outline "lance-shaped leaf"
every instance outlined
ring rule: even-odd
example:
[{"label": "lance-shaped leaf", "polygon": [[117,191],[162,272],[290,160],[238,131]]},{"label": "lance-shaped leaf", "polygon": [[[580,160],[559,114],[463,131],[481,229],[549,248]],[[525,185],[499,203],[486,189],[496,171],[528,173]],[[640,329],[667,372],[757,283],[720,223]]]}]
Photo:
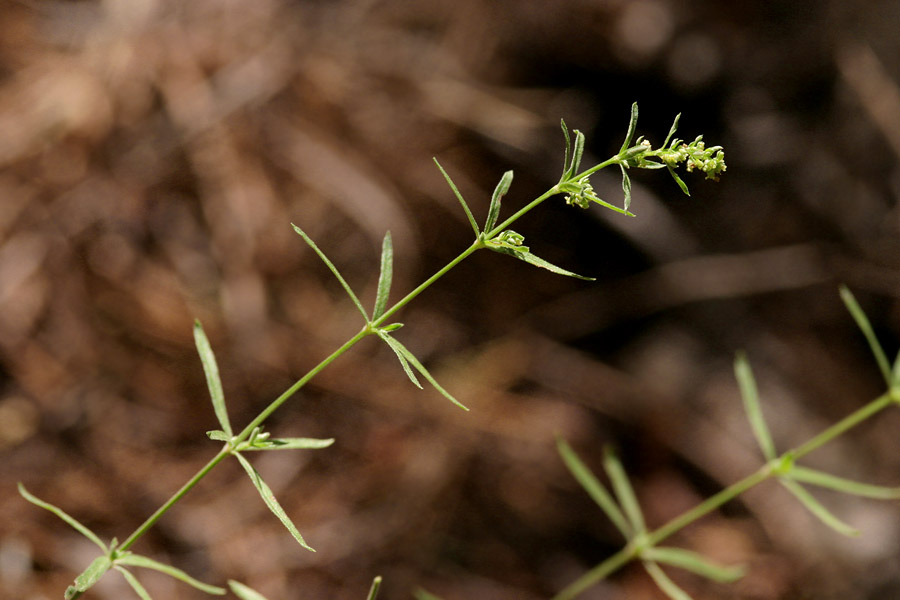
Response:
[{"label": "lance-shaped leaf", "polygon": [[680,177],[676,171],[670,166],[666,165],[670,174],[681,190],[688,196],[690,196],[689,189],[687,185]]},{"label": "lance-shaped leaf", "polygon": [[36,497],[28,491],[21,482],[18,485],[18,490],[21,496],[29,502],[53,513],[88,539],[100,548],[105,556],[110,553],[108,546],[91,530],[61,509]]},{"label": "lance-shaped leaf", "polygon": [[348,295],[368,323],[370,321],[368,315],[359,299],[342,276],[334,265],[305,232],[297,226],[292,224],[293,228],[316,253],[327,266],[338,280]]},{"label": "lance-shaped leaf", "polygon": [[500,181],[493,192],[491,201],[489,206],[488,215],[484,229],[487,235],[493,229],[499,216],[500,209],[502,198],[509,190],[513,177],[513,171],[510,170],[505,172]]},{"label": "lance-shaped leaf", "polygon": [[573,147],[567,126],[563,120],[561,120],[561,127],[565,138],[566,148],[564,162],[564,171],[561,179],[561,183],[567,181],[577,174],[583,155],[585,140],[584,134],[578,130],[574,130],[575,138],[575,142]]},{"label": "lance-shaped leaf", "polygon": [[620,167],[623,179],[622,180],[622,184],[624,195],[624,204],[623,209],[627,212],[632,200],[632,183],[624,165],[620,164]]},{"label": "lance-shaped leaf", "polygon": [[669,578],[663,570],[656,563],[649,561],[644,561],[643,566],[660,589],[672,600],[692,600],[690,596]]},{"label": "lance-shaped leaf", "polygon": [[562,438],[557,435],[557,449],[567,468],[579,483],[604,512],[626,539],[631,539],[633,531],[621,510],[619,506],[608,491],[577,455],[568,443]]},{"label": "lance-shaped leaf", "polygon": [[888,386],[891,387],[894,378],[885,353],[875,334],[871,324],[868,318],[847,286],[842,285],[840,288],[840,295],[842,300],[866,339]]},{"label": "lance-shaped leaf", "polygon": [[619,153],[621,155],[630,147],[635,134],[638,117],[638,106],[636,102],[631,106],[631,113],[629,125],[625,139]]},{"label": "lance-shaped leaf", "polygon": [[439,393],[459,407],[467,411],[469,410],[441,386],[415,356],[400,342],[383,330],[378,330],[378,336],[387,343],[399,358],[405,372],[412,382],[420,388],[422,387],[415,375],[413,369],[419,372]]},{"label": "lance-shaped leaf", "polygon": [[185,583],[210,595],[224,595],[227,591],[223,588],[204,583],[192,577],[182,570],[141,555],[128,553],[116,558],[115,563],[119,565],[126,565],[135,567],[151,569],[167,575]]},{"label": "lance-shaped leaf", "polygon": [[814,515],[827,526],[844,535],[851,537],[857,537],[861,532],[840,520],[811,495],[807,490],[797,483],[786,477],[783,477],[778,479],[782,485],[790,492]]},{"label": "lance-shaped leaf", "polygon": [[596,278],[585,277],[559,267],[531,253],[529,247],[522,245],[524,237],[517,233],[511,230],[506,230],[494,238],[486,242],[487,248],[500,253],[509,255],[533,265],[550,271],[556,274],[563,275],[584,280],[592,281]]},{"label": "lance-shaped leaf", "polygon": [[377,596],[379,592],[382,581],[382,576],[376,576],[373,580],[371,587],[367,596],[367,600],[376,600]]},{"label": "lance-shaped leaf", "polygon": [[441,598],[435,595],[430,593],[423,589],[420,588],[414,591],[414,596],[416,600],[441,600]]},{"label": "lance-shaped leaf", "polygon": [[334,438],[323,439],[311,438],[270,438],[272,439],[257,440],[251,445],[240,450],[278,450],[301,449],[319,449],[331,446],[335,440]]},{"label": "lance-shaped leaf", "polygon": [[219,430],[214,430],[210,431],[207,431],[206,434],[210,439],[216,441],[229,442],[232,436],[229,436],[226,432]]},{"label": "lance-shaped leaf", "polygon": [[768,460],[774,460],[776,456],[775,446],[762,414],[757,385],[747,358],[743,353],[738,353],[735,360],[734,368],[745,410],[755,436],[764,456]]},{"label": "lance-shaped leaf", "polygon": [[113,568],[117,570],[123,577],[141,599],[142,600],[152,600],[151,596],[135,576],[129,571],[123,567],[116,565]]},{"label": "lance-shaped leaf", "polygon": [[255,590],[235,580],[228,580],[228,585],[232,592],[242,600],[268,600],[268,599]]},{"label": "lance-shaped leaf", "polygon": [[683,549],[667,547],[654,547],[644,550],[641,554],[641,558],[647,560],[683,569],[720,583],[728,583],[733,582],[743,577],[745,571],[743,567],[737,566],[726,566],[715,563],[698,553]]},{"label": "lance-shaped leaf", "polygon": [[677,114],[669,131],[664,141],[660,146],[660,148],[666,148],[673,136],[677,130],[681,115],[681,113]]},{"label": "lance-shaped leaf", "polygon": [[216,360],[208,339],[199,320],[195,320],[193,331],[196,346],[202,363],[215,413],[222,428],[229,438],[233,435],[225,403],[223,389]]},{"label": "lance-shaped leaf", "polygon": [[64,594],[65,600],[73,600],[79,597],[86,591],[96,584],[103,575],[111,568],[113,563],[108,556],[99,556],[80,574],[76,578],[73,585],[68,587]]},{"label": "lance-shaped leaf", "polygon": [[376,299],[372,319],[376,320],[384,314],[386,307],[392,282],[393,266],[393,251],[391,233],[388,230],[383,240],[379,276],[376,295]]},{"label": "lance-shaped leaf", "polygon": [[633,489],[629,481],[622,464],[611,448],[607,447],[604,454],[604,466],[619,504],[623,509],[633,531],[637,534],[644,533],[646,528],[642,512]]},{"label": "lance-shaped leaf", "polygon": [[887,500],[900,498],[900,487],[888,487],[868,484],[840,477],[817,470],[795,465],[784,477],[791,479],[798,482],[805,483],[849,494],[869,498]]},{"label": "lance-shaped leaf", "polygon": [[233,452],[245,470],[267,506],[271,511],[278,518],[299,544],[310,551],[315,552],[315,550],[307,544],[295,526],[276,499],[271,489],[263,480],[258,472],[240,453]]},{"label": "lance-shaped leaf", "polygon": [[476,222],[474,216],[460,192],[450,177],[437,160],[435,157],[433,160],[441,172],[453,192],[461,204],[468,219],[475,233],[476,237],[480,237],[480,231]]}]

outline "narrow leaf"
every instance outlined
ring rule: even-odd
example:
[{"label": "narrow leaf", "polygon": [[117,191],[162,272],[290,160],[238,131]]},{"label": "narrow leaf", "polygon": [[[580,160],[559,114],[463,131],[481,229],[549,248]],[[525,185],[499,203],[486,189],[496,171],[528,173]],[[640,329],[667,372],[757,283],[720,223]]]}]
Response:
[{"label": "narrow leaf", "polygon": [[208,387],[216,416],[225,433],[230,437],[233,435],[225,403],[223,389],[216,360],[210,344],[199,320],[195,320],[193,331],[195,342],[203,367],[206,377]]},{"label": "narrow leaf", "polygon": [[877,499],[887,500],[900,498],[900,487],[890,487],[867,484],[847,479],[813,469],[795,465],[785,477],[803,483],[814,485],[848,494]]},{"label": "narrow leaf", "polygon": [[247,450],[276,450],[299,449],[319,449],[331,446],[335,440],[334,438],[323,439],[309,438],[274,438],[265,440],[257,441],[251,446],[244,449]]},{"label": "narrow leaf", "polygon": [[876,360],[886,382],[889,387],[892,385],[893,378],[888,360],[882,347],[876,336],[869,320],[851,292],[847,286],[843,285],[840,288],[840,296],[865,337]]},{"label": "narrow leaf", "polygon": [[113,567],[124,576],[123,577],[142,600],[152,600],[152,599],[148,592],[132,573],[123,567],[117,565]]},{"label": "narrow leaf", "polygon": [[489,208],[488,215],[485,225],[484,230],[487,233],[491,232],[499,216],[502,197],[508,192],[513,178],[513,171],[510,170],[505,172],[493,193]]},{"label": "narrow leaf", "polygon": [[844,535],[850,537],[857,537],[861,532],[840,520],[834,515],[817,500],[803,487],[790,479],[783,477],[779,479],[780,483],[798,499],[805,507],[827,526]]},{"label": "narrow leaf", "polygon": [[526,249],[516,248],[511,248],[507,246],[493,245],[488,244],[488,248],[500,253],[509,255],[524,261],[535,266],[545,269],[557,274],[594,282],[595,278],[586,277],[561,268],[535,255]]},{"label": "narrow leaf", "polygon": [[733,582],[743,577],[745,570],[739,566],[726,566],[715,563],[698,553],[683,549],[666,547],[653,547],[642,552],[641,557],[647,560],[665,564],[686,570],[711,580],[721,583],[728,583]]},{"label": "narrow leaf", "polygon": [[72,600],[76,598],[96,584],[99,580],[112,566],[112,562],[108,556],[101,556],[94,559],[88,567],[80,574],[76,578],[73,586],[69,586],[64,595],[65,600]]},{"label": "narrow leaf", "polygon": [[692,600],[690,596],[669,578],[661,568],[656,563],[649,561],[644,561],[643,565],[659,588],[672,600]]},{"label": "narrow leaf", "polygon": [[263,595],[249,587],[235,580],[228,580],[228,585],[232,592],[242,600],[267,600]]},{"label": "narrow leaf", "polygon": [[894,361],[892,371],[892,387],[896,388],[900,388],[900,350],[898,353]]},{"label": "narrow leaf", "polygon": [[750,366],[745,354],[738,353],[735,360],[734,367],[735,374],[743,401],[744,407],[754,434],[765,458],[770,461],[776,458],[776,450],[770,433],[763,416],[759,400],[758,389]]},{"label": "narrow leaf", "polygon": [[382,576],[376,576],[373,580],[372,584],[367,597],[367,600],[376,600],[382,581]]},{"label": "narrow leaf", "polygon": [[404,353],[402,344],[384,331],[379,329],[377,333],[380,338],[385,341],[394,352],[398,358],[406,374],[412,383],[421,389],[424,389],[416,377]]},{"label": "narrow leaf", "polygon": [[105,555],[109,553],[109,549],[105,543],[93,532],[88,528],[59,508],[36,497],[26,490],[21,481],[18,485],[18,492],[28,501],[53,513],[91,541],[100,548]]},{"label": "narrow leaf", "polygon": [[393,265],[393,256],[392,239],[389,230],[383,240],[379,278],[377,287],[376,300],[372,316],[373,320],[377,320],[384,312],[386,308],[392,281]]},{"label": "narrow leaf", "polygon": [[297,226],[292,224],[293,228],[316,253],[327,266],[338,280],[348,295],[368,323],[370,320],[362,304],[356,295],[334,265],[306,233]]},{"label": "narrow leaf", "polygon": [[[389,338],[393,341],[389,343],[392,348],[396,348],[396,351],[404,357],[412,367],[416,369],[438,392],[456,405],[464,410],[470,410],[457,400],[439,384],[417,358],[401,343],[393,338]],[[414,379],[414,384],[418,381]]]},{"label": "narrow leaf", "polygon": [[632,186],[630,178],[624,166],[624,165],[619,164],[623,178],[622,180],[622,184],[624,195],[624,210],[627,211],[630,206],[632,199],[631,190],[632,192]]},{"label": "narrow leaf", "polygon": [[430,593],[423,589],[419,588],[414,592],[414,596],[416,600],[441,600],[441,598],[435,595]]},{"label": "narrow leaf", "polygon": [[619,153],[620,155],[626,151],[631,145],[636,129],[638,117],[638,106],[636,102],[632,106],[629,127],[625,139]]},{"label": "narrow leaf", "polygon": [[571,178],[573,171],[570,167],[570,154],[572,150],[571,145],[571,141],[568,130],[564,120],[561,118],[561,127],[565,140],[565,145],[564,166],[563,175],[560,181],[565,181]]},{"label": "narrow leaf", "polygon": [[681,116],[680,112],[675,118],[673,123],[664,142],[661,144],[660,148],[665,149],[668,145],[670,140],[674,134],[677,130],[679,122]]},{"label": "narrow leaf", "polygon": [[480,237],[480,231],[473,215],[463,197],[450,177],[437,160],[435,157],[433,160],[441,172],[453,192],[461,204],[468,219],[475,233],[476,237]]},{"label": "narrow leaf", "polygon": [[228,435],[226,432],[219,430],[206,431],[206,435],[212,440],[216,441],[229,442],[232,436]]},{"label": "narrow leaf", "polygon": [[256,469],[239,453],[233,453],[237,458],[251,479],[265,503],[291,534],[298,542],[302,546],[308,550],[315,552],[315,550],[306,543],[294,524],[287,515],[284,510],[278,502],[269,486],[264,482]]},{"label": "narrow leaf", "polygon": [[633,532],[619,506],[608,491],[581,460],[567,442],[557,435],[557,449],[565,464],[568,469],[579,483],[604,512],[626,539],[631,539]]},{"label": "narrow leaf", "polygon": [[666,165],[670,174],[683,192],[685,195],[690,196],[689,189],[685,182],[681,179],[677,172],[670,166]]},{"label": "narrow leaf", "polygon": [[585,137],[583,133],[577,129],[574,130],[575,136],[575,140],[573,152],[570,178],[576,175],[578,172],[583,155],[585,143]]},{"label": "narrow leaf", "polygon": [[623,509],[634,532],[638,534],[645,532],[646,528],[642,512],[622,464],[610,447],[605,449],[604,462],[604,467],[609,477],[618,502]]},{"label": "narrow leaf", "polygon": [[185,583],[208,594],[215,595],[224,595],[227,591],[223,588],[204,583],[192,577],[182,570],[172,566],[160,562],[145,556],[129,553],[117,558],[115,562],[121,565],[126,565],[158,571]]}]

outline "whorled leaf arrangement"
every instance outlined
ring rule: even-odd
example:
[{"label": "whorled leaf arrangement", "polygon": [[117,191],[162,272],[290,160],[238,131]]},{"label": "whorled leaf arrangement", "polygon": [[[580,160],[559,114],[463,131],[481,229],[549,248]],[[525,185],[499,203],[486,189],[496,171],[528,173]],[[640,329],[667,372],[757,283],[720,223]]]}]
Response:
[{"label": "whorled leaf arrangement", "polygon": [[[631,187],[628,169],[668,169],[685,194],[688,188],[673,169],[684,164],[687,171],[698,170],[715,180],[725,169],[724,154],[718,145],[707,149],[699,137],[688,145],[673,137],[678,124],[677,117],[663,145],[656,150],[642,137],[633,142],[639,112],[634,104],[626,139],[616,156],[579,173],[585,142],[582,132],[574,130],[574,143],[564,122],[562,128],[566,143],[563,172],[559,182],[500,223],[501,201],[508,194],[513,178],[512,170],[505,172],[491,196],[483,229],[479,228],[471,209],[446,171],[434,160],[463,209],[476,237],[472,244],[448,264],[389,307],[393,268],[393,245],[389,231],[383,239],[375,300],[371,316],[338,269],[300,227],[293,228],[337,279],[365,321],[360,331],[289,387],[237,433],[230,423],[218,366],[210,343],[199,321],[194,324],[195,341],[207,381],[214,412],[220,428],[206,433],[210,439],[223,444],[219,452],[120,544],[114,539],[107,546],[98,536],[62,510],[31,495],[21,483],[18,490],[25,499],[57,515],[100,548],[101,553],[64,593],[67,600],[80,597],[111,569],[120,572],[138,596],[145,600],[151,597],[127,567],[141,567],[160,571],[212,595],[226,594],[224,588],[201,583],[184,572],[131,552],[130,548],[218,464],[230,456],[239,461],[265,504],[303,548],[312,550],[259,473],[245,457],[244,452],[326,448],[334,439],[273,438],[262,429],[269,416],[332,362],[369,335],[377,337],[393,351],[410,381],[421,389],[420,377],[456,406],[469,410],[435,380],[423,363],[393,335],[403,324],[389,321],[392,316],[476,250],[487,249],[516,258],[559,275],[588,279],[552,264],[532,253],[523,236],[510,229],[511,225],[551,197],[562,195],[567,203],[585,208],[594,203],[630,217]],[[641,513],[621,466],[610,454],[607,461],[617,500],[606,498],[601,505],[614,517],[626,537],[632,540],[632,555],[637,550],[660,585],[669,585],[654,565],[658,563],[683,566],[697,564],[697,558],[683,551],[655,547],[651,533],[647,533]],[[624,205],[623,209],[599,199],[588,181],[592,174],[611,165],[619,165],[623,177]],[[244,600],[262,600],[261,594],[236,581],[228,581],[231,591]],[[781,473],[786,482],[809,481],[809,472],[785,467]],[[566,463],[582,472],[581,482],[589,480],[571,450],[565,450]],[[374,599],[381,581],[377,577],[368,598]],[[602,486],[594,482],[592,492],[601,497]],[[706,563],[699,570],[714,573]],[[430,597],[427,592],[419,591],[419,597]]]},{"label": "whorled leaf arrangement", "polygon": [[841,297],[869,343],[887,385],[885,393],[800,446],[779,455],[763,415],[756,382],[748,361],[741,352],[735,360],[735,373],[750,426],[766,461],[759,469],[655,530],[646,530],[640,508],[620,462],[611,452],[607,451],[604,465],[614,493],[614,498],[562,438],[558,439],[558,451],[571,473],[628,541],[624,548],[589,571],[557,595],[553,600],[570,600],[632,561],[639,560],[662,591],[672,600],[690,600],[690,596],[667,576],[660,564],[683,569],[719,582],[733,582],[743,576],[743,568],[722,566],[707,558],[688,550],[658,546],[667,538],[758,484],[774,478],[824,524],[843,535],[856,536],[860,532],[838,518],[801,484],[816,486],[843,493],[877,499],[900,499],[900,487],[887,487],[862,483],[799,465],[798,460],[886,408],[900,403],[900,352],[891,367],[883,349],[874,334],[870,322],[848,288],[841,287]]}]

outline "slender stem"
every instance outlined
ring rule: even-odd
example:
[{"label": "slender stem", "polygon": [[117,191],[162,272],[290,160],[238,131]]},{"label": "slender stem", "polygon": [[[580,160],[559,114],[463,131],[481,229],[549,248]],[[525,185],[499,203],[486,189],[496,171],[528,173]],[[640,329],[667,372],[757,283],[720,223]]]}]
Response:
[{"label": "slender stem", "polygon": [[833,425],[829,427],[794,450],[793,454],[796,460],[836,438],[892,404],[893,400],[890,393],[885,393]]},{"label": "slender stem", "polygon": [[504,230],[517,220],[549,198],[560,193],[558,184],[546,192],[532,201],[500,224],[495,226],[490,232],[483,232],[484,239],[491,239]]},{"label": "slender stem", "polygon": [[552,600],[571,600],[598,582],[605,579],[637,557],[636,549],[631,545],[627,545],[615,554],[614,554],[570,584],[553,597]]},{"label": "slender stem", "polygon": [[610,158],[605,161],[598,164],[572,177],[571,180],[579,180],[585,177],[587,177],[600,170],[611,165],[619,163],[621,159],[621,154]]},{"label": "slender stem", "polygon": [[118,551],[124,551],[129,548],[141,537],[175,504],[216,466],[220,462],[230,454],[230,448],[226,446],[190,479],[142,524],[121,544],[115,549]]}]

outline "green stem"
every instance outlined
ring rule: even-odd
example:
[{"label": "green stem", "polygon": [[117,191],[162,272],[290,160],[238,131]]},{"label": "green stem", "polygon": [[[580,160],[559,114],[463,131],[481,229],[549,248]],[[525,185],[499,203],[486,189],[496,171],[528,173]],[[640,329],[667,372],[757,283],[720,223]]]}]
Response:
[{"label": "green stem", "polygon": [[560,193],[559,183],[532,201],[500,224],[495,226],[491,231],[483,233],[484,239],[491,239],[501,232],[506,229],[517,220],[549,198]]},{"label": "green stem", "polygon": [[798,459],[827,443],[884,409],[893,403],[890,393],[885,393],[833,425],[829,427],[800,446],[793,451],[794,457]]},{"label": "green stem", "polygon": [[605,579],[612,574],[636,558],[637,554],[635,549],[631,544],[626,546],[583,575],[553,597],[552,600],[571,600],[579,595],[598,582]]},{"label": "green stem", "polygon": [[123,551],[127,550],[141,537],[175,504],[201,480],[220,462],[230,454],[230,448],[226,446],[202,468],[143,523],[121,544],[115,549],[118,551]]}]

